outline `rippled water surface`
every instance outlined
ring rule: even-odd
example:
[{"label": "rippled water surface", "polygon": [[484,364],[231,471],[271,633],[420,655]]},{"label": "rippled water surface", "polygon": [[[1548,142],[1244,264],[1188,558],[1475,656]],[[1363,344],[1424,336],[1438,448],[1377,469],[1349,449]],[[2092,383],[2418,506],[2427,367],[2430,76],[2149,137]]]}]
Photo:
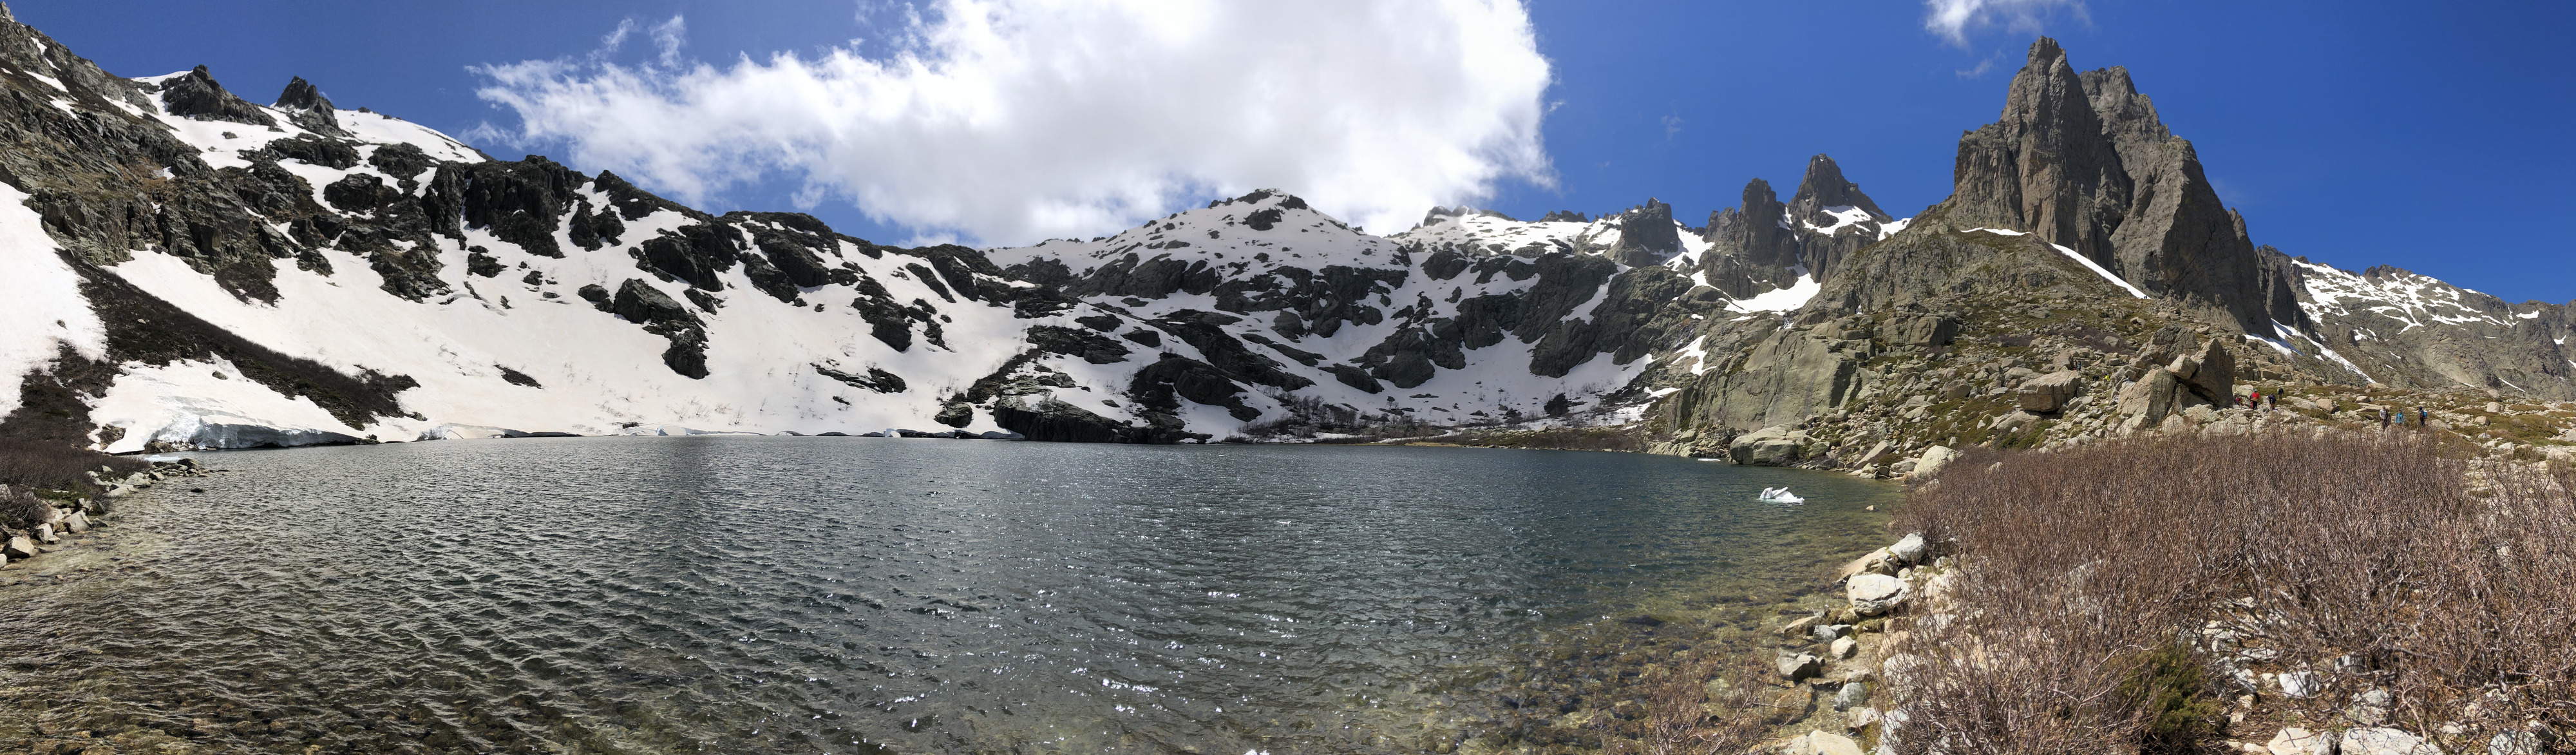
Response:
[{"label": "rippled water surface", "polygon": [[[856,438],[684,437],[468,441],[206,455],[224,474],[135,498],[95,542],[123,542],[111,568],[49,578],[14,566],[0,591],[0,690],[51,731],[156,729],[210,751],[489,752],[1323,752],[1431,750],[1492,715],[1486,684],[1550,630],[1725,596],[1758,604],[1814,587],[1827,563],[1879,545],[1890,486],[1835,476],[1615,453],[1364,447],[1159,447]],[[1758,489],[1785,483],[1811,499],[1804,507],[1756,503]]]}]

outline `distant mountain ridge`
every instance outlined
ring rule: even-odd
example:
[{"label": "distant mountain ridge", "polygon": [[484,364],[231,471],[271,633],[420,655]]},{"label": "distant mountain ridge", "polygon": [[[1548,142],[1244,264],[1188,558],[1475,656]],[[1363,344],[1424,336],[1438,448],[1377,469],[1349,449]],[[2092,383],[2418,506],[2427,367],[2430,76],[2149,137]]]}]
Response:
[{"label": "distant mountain ridge", "polygon": [[[1418,227],[1381,237],[1360,232],[1280,190],[1253,191],[1103,238],[1008,249],[898,248],[849,237],[802,213],[700,213],[603,172],[592,176],[537,156],[502,162],[441,133],[363,109],[342,110],[301,77],[265,107],[233,95],[206,69],[132,80],[112,75],[0,13],[0,282],[0,432],[122,451],[573,433],[934,431],[1054,440],[1136,442],[1309,438],[1383,427],[1618,425],[1661,434],[1681,452],[1768,427],[1814,423],[1914,388],[1960,338],[2031,352],[2019,362],[2106,365],[2203,329],[2230,339],[2245,378],[2495,388],[2551,399],[2576,397],[2562,343],[2575,324],[2564,305],[2511,304],[2392,268],[2348,273],[2259,247],[2209,188],[2188,142],[2171,135],[2122,69],[2076,73],[2053,40],[2040,39],[2011,87],[2002,119],[1961,138],[1957,195],[1908,219],[1885,212],[1821,154],[1785,203],[1760,179],[1697,228],[1657,200],[1592,220],[1571,211],[1528,222],[1469,208],[1433,208]],[[2132,302],[2141,316],[2064,333],[2035,333],[2022,313],[2073,297]],[[1930,441],[1854,431],[1845,444],[1887,448],[1814,455],[1850,467]]]}]

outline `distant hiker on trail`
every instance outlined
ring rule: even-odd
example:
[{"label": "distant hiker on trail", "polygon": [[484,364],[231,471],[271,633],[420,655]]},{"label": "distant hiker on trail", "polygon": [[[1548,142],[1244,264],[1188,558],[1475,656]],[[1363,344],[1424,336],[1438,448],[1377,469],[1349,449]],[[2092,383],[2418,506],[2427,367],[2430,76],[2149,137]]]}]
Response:
[{"label": "distant hiker on trail", "polygon": [[2390,420],[2389,411],[2384,407],[2379,410],[2380,415],[2381,427],[2383,431],[2389,428],[2390,424]]},{"label": "distant hiker on trail", "polygon": [[2421,405],[2417,408],[2418,422],[2418,427],[2429,427],[2429,414]]}]

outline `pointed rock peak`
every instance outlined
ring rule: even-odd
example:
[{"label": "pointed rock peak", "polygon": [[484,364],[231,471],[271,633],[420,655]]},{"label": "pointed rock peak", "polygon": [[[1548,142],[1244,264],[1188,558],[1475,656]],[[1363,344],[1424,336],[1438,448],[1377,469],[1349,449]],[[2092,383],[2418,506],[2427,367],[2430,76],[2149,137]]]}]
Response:
[{"label": "pointed rock peak", "polygon": [[275,120],[266,112],[225,90],[211,75],[206,66],[199,65],[188,73],[164,81],[160,86],[165,111],[172,115],[201,120],[216,120],[263,126],[276,126]]},{"label": "pointed rock peak", "polygon": [[1567,210],[1560,210],[1550,212],[1541,218],[1540,222],[1561,222],[1588,223],[1592,221],[1583,213]]},{"label": "pointed rock peak", "polygon": [[1666,220],[1671,219],[1671,206],[1651,197],[1644,204],[1631,208],[1623,214],[1631,217],[1654,218],[1659,217]]},{"label": "pointed rock peak", "polygon": [[337,122],[335,106],[314,86],[300,77],[294,77],[272,107],[289,112],[290,120],[297,125],[320,134],[343,137],[350,136]]},{"label": "pointed rock peak", "polygon": [[1633,266],[1657,264],[1682,250],[1677,225],[1672,218],[1670,205],[1651,197],[1645,204],[1625,211],[1618,216],[1619,239],[1611,256],[1619,262]]},{"label": "pointed rock peak", "polygon": [[2066,58],[2065,52],[2059,43],[2052,38],[2043,36],[2035,39],[2027,52],[2026,67],[2041,67]]},{"label": "pointed rock peak", "polygon": [[2107,133],[2118,139],[2141,136],[2151,140],[2161,140],[2171,135],[2170,131],[2162,124],[2150,98],[2137,91],[2128,71],[2123,67],[2117,66],[2080,73],[2080,81],[2094,111]]},{"label": "pointed rock peak", "polygon": [[326,111],[335,109],[332,103],[314,86],[300,77],[293,78],[272,106],[281,109],[322,110]]},{"label": "pointed rock peak", "polygon": [[1781,206],[1775,191],[1765,179],[1755,178],[1749,181],[1741,194],[1742,210],[1749,216],[1778,213]]},{"label": "pointed rock peak", "polygon": [[5,2],[0,2],[0,22],[15,22],[14,15]]},{"label": "pointed rock peak", "polygon": [[1857,208],[1867,212],[1871,218],[1879,222],[1886,222],[1894,219],[1885,213],[1854,183],[1846,179],[1835,162],[1827,155],[1819,154],[1812,157],[1796,194],[1790,204],[1809,210],[1839,207]]}]

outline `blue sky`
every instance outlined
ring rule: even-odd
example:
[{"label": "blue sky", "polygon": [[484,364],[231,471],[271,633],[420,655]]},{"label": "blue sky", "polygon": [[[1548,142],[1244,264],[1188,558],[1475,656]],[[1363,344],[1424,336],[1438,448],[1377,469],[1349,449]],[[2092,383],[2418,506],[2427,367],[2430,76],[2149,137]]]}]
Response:
[{"label": "blue sky", "polygon": [[[1528,219],[1557,208],[1609,213],[1657,196],[1693,225],[1736,201],[1747,178],[1766,178],[1787,198],[1809,154],[1828,153],[1889,212],[1907,216],[1947,195],[1958,133],[1994,120],[2010,77],[2035,32],[2060,38],[2078,69],[2125,65],[2177,134],[2192,140],[2222,197],[2244,212],[2255,241],[2347,269],[2393,264],[2516,301],[2576,298],[2576,126],[2576,52],[2559,37],[2576,27],[2576,3],[2231,2],[2104,0],[2042,8],[2023,22],[1971,25],[1960,42],[1926,29],[1927,6],[1914,2],[1534,2],[1527,19],[1550,74],[1533,143],[1545,154],[1542,170],[1503,170],[1480,204]],[[476,95],[493,80],[485,66],[549,60],[604,60],[646,67],[662,57],[649,33],[673,17],[686,18],[677,59],[727,65],[739,55],[821,57],[838,48],[878,59],[899,49],[905,8],[885,1],[793,0],[751,3],[452,0],[433,12],[413,3],[24,0],[10,4],[17,16],[121,76],[154,75],[205,64],[228,86],[253,101],[269,101],[290,75],[309,77],[342,107],[366,106],[462,135],[503,159],[536,150],[590,173],[620,165],[585,164],[564,144],[502,137],[520,127],[519,113]],[[954,232],[869,212],[784,170],[741,182],[715,182],[694,201],[709,210],[802,208],[855,235],[894,242]],[[1231,178],[1219,166],[1211,178],[1184,185],[1152,214],[1203,200]],[[1062,223],[1104,234],[1124,226],[1078,215]],[[624,22],[635,32],[612,52],[602,42]],[[1291,149],[1276,140],[1243,149]]]}]

